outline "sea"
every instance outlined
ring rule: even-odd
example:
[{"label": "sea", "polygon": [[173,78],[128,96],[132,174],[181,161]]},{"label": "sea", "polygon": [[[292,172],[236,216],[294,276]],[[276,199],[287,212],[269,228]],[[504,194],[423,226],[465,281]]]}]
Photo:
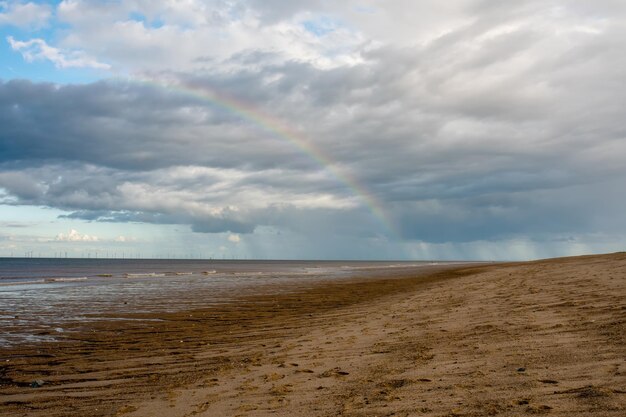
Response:
[{"label": "sea", "polygon": [[85,323],[98,320],[122,319],[124,314],[166,312],[204,307],[241,300],[242,296],[258,294],[279,294],[326,280],[375,277],[394,273],[400,269],[455,263],[427,261],[419,262],[357,261],[288,261],[252,260],[95,259],[39,258],[0,258],[0,347],[57,340],[67,330],[66,325],[77,322]]}]

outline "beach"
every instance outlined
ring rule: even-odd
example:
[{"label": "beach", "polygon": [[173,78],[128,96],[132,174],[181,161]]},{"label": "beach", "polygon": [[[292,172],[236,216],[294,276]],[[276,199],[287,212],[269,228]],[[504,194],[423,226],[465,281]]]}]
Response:
[{"label": "beach", "polygon": [[246,294],[230,303],[177,311],[141,312],[82,325],[77,321],[69,339],[2,348],[0,375],[0,416],[389,416],[514,416],[542,414],[553,416],[621,416],[626,415],[626,253],[518,263],[397,268],[376,278],[327,281],[295,287],[284,293]]}]

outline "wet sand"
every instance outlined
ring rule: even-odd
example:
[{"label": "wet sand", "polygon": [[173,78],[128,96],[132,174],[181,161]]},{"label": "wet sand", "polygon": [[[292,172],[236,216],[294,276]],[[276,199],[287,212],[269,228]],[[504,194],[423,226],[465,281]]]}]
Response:
[{"label": "wet sand", "polygon": [[[135,315],[134,320],[102,321],[72,333],[72,338],[63,342],[2,350],[0,370],[0,416],[9,416],[371,416],[514,416],[541,414],[560,416],[626,416],[626,253],[503,265],[404,270],[392,277],[326,283],[281,295],[246,297],[235,304],[176,313]],[[30,382],[40,379],[46,384],[31,389]]]}]

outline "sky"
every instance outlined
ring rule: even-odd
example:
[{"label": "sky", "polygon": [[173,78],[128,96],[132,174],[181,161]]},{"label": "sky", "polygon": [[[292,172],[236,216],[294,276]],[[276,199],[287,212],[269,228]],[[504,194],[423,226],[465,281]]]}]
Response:
[{"label": "sky", "polygon": [[78,0],[46,1],[0,0],[0,256],[137,257],[271,259],[315,259],[520,260],[617,251],[626,249],[626,118],[626,2],[615,0],[533,0],[510,2],[495,0],[412,1],[408,0],[290,0]]}]

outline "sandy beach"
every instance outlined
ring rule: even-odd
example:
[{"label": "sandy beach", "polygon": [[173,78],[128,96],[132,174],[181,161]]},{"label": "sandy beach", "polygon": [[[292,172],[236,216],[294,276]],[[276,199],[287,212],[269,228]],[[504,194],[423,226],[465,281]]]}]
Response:
[{"label": "sandy beach", "polygon": [[[626,408],[626,253],[520,263],[405,270],[377,279],[344,281],[297,289],[288,294],[247,297],[234,304],[174,313],[136,314],[134,320],[102,321],[83,329],[78,322],[71,340],[2,350],[0,370],[0,416],[340,416],[516,416],[542,414],[553,416],[625,416]],[[31,387],[34,381],[44,382],[40,387]]]}]

